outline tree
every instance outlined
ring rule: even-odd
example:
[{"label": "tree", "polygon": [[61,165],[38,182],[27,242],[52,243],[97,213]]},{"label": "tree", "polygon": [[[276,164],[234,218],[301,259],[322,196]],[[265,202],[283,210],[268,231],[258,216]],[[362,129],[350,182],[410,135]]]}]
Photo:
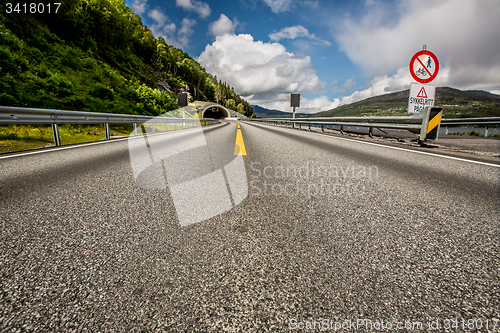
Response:
[{"label": "tree", "polygon": [[245,106],[241,103],[239,104],[238,104],[237,108],[237,112],[243,114],[245,114]]},{"label": "tree", "polygon": [[228,109],[235,110],[236,108],[236,104],[234,100],[232,99],[227,99],[225,105]]}]

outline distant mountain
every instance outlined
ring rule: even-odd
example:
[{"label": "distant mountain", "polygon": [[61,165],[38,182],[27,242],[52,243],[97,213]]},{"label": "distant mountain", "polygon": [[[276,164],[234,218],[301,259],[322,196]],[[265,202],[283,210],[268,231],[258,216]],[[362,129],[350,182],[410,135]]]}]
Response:
[{"label": "distant mountain", "polygon": [[[447,87],[437,87],[436,92],[435,105],[443,107],[444,118],[459,118],[500,116],[500,96],[483,91],[463,91],[458,89]],[[335,108],[330,110],[317,113],[311,116],[316,117],[329,116],[327,117],[342,116],[374,116],[406,115],[407,113],[409,90],[405,90],[397,92],[385,94]]]},{"label": "distant mountain", "polygon": [[493,94],[489,92],[481,90],[468,90],[464,92],[467,92],[473,94],[475,94],[489,97],[497,99],[500,99],[500,95],[496,94]]},{"label": "distant mountain", "polygon": [[[264,108],[260,106],[256,105],[252,105],[253,112],[257,117],[264,118],[279,118],[292,117],[292,112],[285,112],[277,110]],[[310,115],[306,114],[300,113],[295,112],[297,113],[295,114],[297,118],[306,117]]]}]

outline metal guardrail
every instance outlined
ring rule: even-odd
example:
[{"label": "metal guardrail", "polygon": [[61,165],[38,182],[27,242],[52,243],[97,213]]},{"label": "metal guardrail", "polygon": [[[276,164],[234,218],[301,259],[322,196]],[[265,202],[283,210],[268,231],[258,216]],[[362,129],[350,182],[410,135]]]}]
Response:
[{"label": "metal guardrail", "polygon": [[442,122],[441,122],[443,126],[461,126],[474,125],[481,126],[500,125],[500,117],[483,117],[479,118],[466,118],[446,119],[442,119]]},{"label": "metal guardrail", "polygon": [[155,131],[155,123],[174,124],[177,130],[177,124],[181,123],[183,129],[186,123],[189,128],[201,123],[219,123],[219,120],[215,119],[174,118],[159,116],[147,116],[91,112],[41,109],[4,106],[0,106],[0,124],[51,124],[54,138],[54,142],[56,146],[61,146],[61,142],[59,132],[58,125],[63,124],[104,124],[105,128],[105,139],[109,141],[110,135],[109,124],[119,124],[134,123],[134,135],[137,135],[137,124],[148,122],[153,123],[153,134]]},{"label": "metal guardrail", "polygon": [[[398,116],[380,117],[376,116],[368,117],[327,117],[305,118],[274,118],[248,119],[253,121],[266,122],[276,124],[291,123],[295,128],[295,124],[302,125],[302,124],[315,125],[321,125],[324,132],[324,125],[339,125],[342,134],[345,126],[353,126],[368,127],[370,137],[372,137],[374,128],[398,129],[407,130],[418,135],[418,140],[422,142],[428,139],[436,139],[439,132],[440,120],[442,111],[442,107],[432,107],[428,106],[422,112],[413,114],[410,116]],[[438,132],[434,135],[434,128]],[[440,118],[435,118],[438,114]]]},{"label": "metal guardrail", "polygon": [[500,117],[481,117],[479,118],[466,118],[446,119],[442,119],[441,123],[446,129],[445,134],[448,134],[448,127],[469,126],[477,126],[484,127],[484,137],[488,137],[488,128],[491,126],[496,126],[500,125]]}]

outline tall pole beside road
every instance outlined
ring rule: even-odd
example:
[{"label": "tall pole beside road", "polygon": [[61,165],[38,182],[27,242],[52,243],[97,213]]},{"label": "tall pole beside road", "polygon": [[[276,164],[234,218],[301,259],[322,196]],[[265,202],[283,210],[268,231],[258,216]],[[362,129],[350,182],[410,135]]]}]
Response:
[{"label": "tall pole beside road", "polygon": [[[182,111],[183,115],[182,118],[185,118],[185,107],[189,106],[188,105],[188,98],[187,93],[182,93],[182,92],[178,94],[178,104],[181,108],[182,106]],[[182,128],[186,127],[185,126],[185,123],[183,121]]]},{"label": "tall pole beside road", "polygon": [[[295,118],[295,109],[296,107],[300,107],[300,94],[291,94],[290,106],[293,107],[293,113],[292,118]],[[292,123],[293,128],[295,127],[293,122],[293,125]]]}]

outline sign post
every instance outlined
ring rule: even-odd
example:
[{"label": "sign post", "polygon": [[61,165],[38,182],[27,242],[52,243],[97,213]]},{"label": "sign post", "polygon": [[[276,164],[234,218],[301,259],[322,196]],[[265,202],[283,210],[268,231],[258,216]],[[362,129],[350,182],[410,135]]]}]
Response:
[{"label": "sign post", "polygon": [[[300,94],[291,94],[290,106],[293,107],[293,113],[292,118],[295,118],[295,109],[296,107],[300,107]],[[292,125],[293,129],[294,127],[294,122]]]},{"label": "sign post", "polygon": [[435,54],[425,49],[427,48],[425,44],[422,50],[413,55],[410,61],[409,67],[410,73],[413,79],[419,83],[411,83],[410,88],[408,107],[407,113],[417,113],[422,111],[427,106],[434,106],[435,100],[435,86],[425,85],[435,79],[439,70],[439,62]]},{"label": "sign post", "polygon": [[[188,105],[188,98],[187,93],[180,92],[182,93],[178,93],[178,105],[183,108],[182,109],[183,117],[181,118],[185,118],[185,107],[189,106]],[[182,124],[182,128],[184,129],[185,125],[184,121]]]}]

